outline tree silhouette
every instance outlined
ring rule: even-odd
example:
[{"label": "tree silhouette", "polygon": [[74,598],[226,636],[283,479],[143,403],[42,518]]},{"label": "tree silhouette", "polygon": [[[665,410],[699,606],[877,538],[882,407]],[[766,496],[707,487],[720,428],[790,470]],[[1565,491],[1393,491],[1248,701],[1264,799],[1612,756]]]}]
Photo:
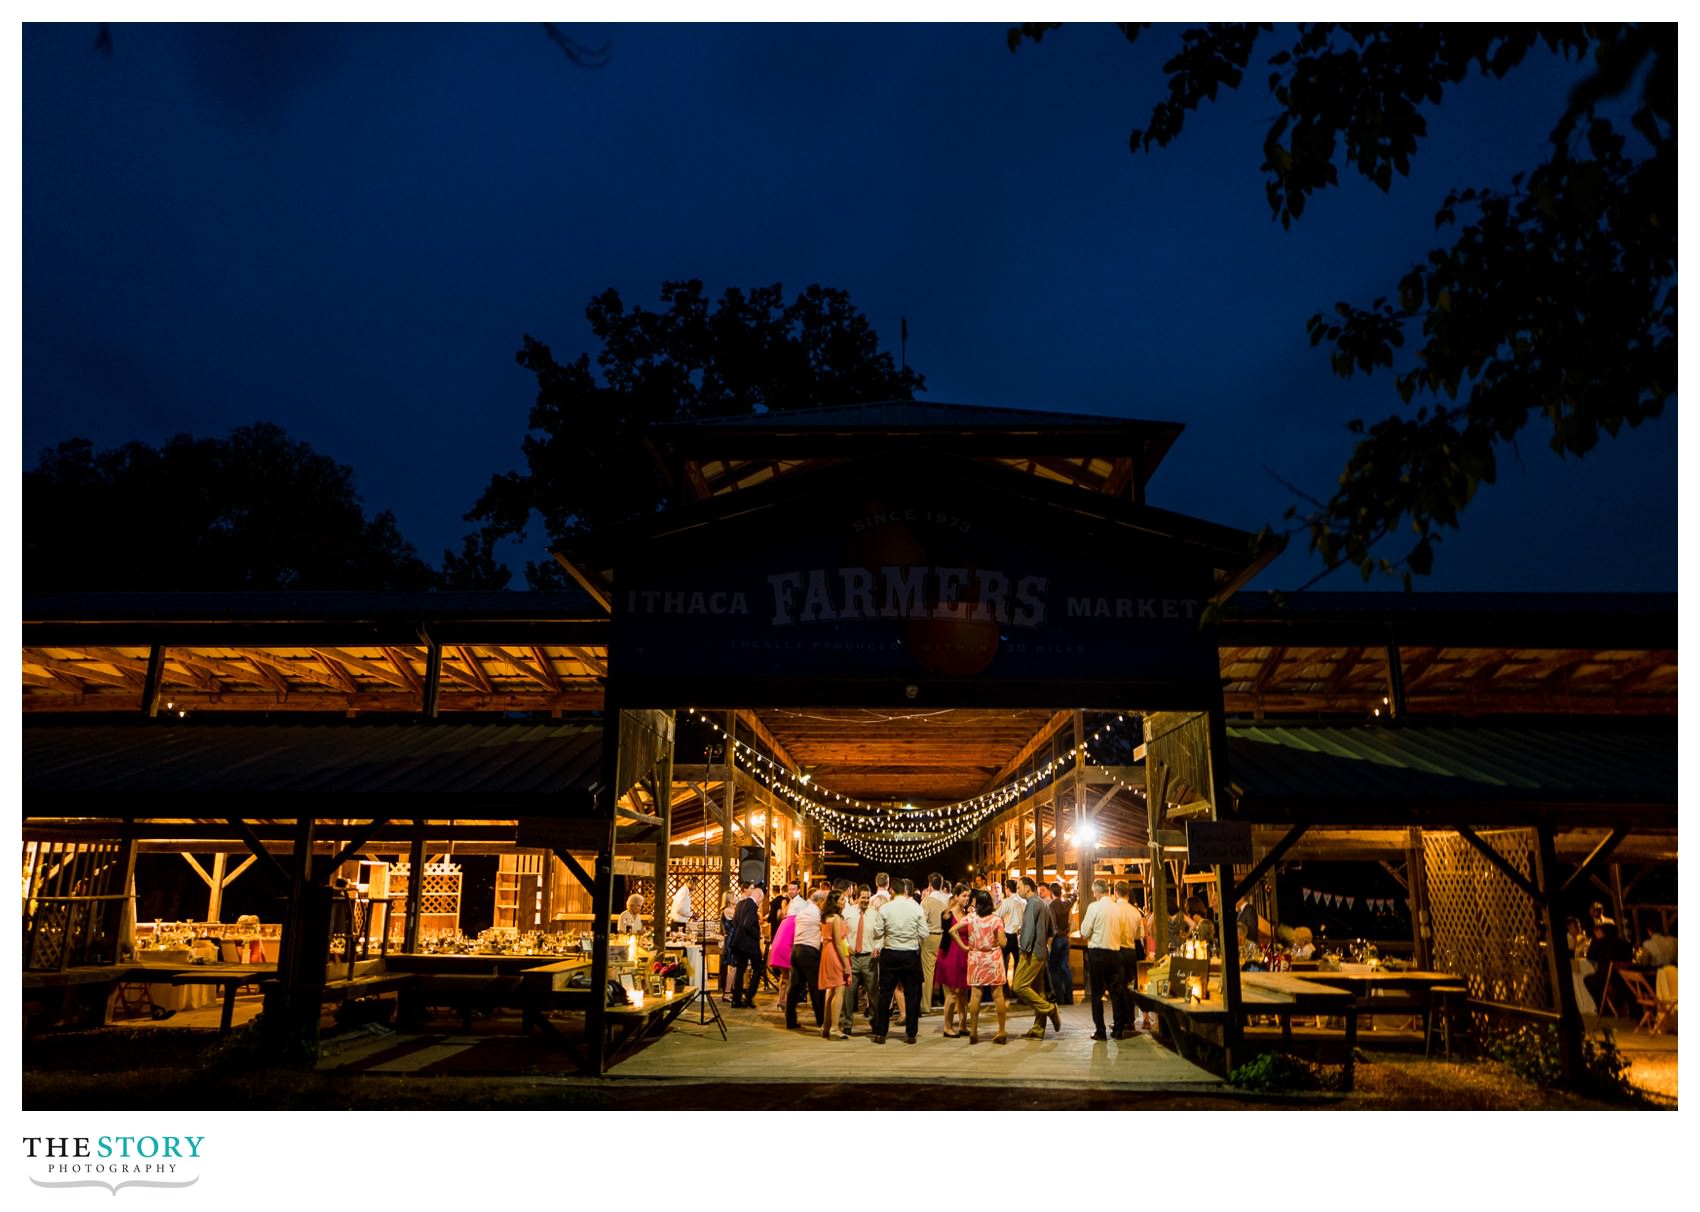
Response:
[{"label": "tree silhouette", "polygon": [[[1286,227],[1301,217],[1311,194],[1337,184],[1342,163],[1387,191],[1395,174],[1406,175],[1428,128],[1422,112],[1472,72],[1503,78],[1540,49],[1594,65],[1554,120],[1547,159],[1508,175],[1509,187],[1459,187],[1445,196],[1434,222],[1454,237],[1410,269],[1387,295],[1362,306],[1343,302],[1307,322],[1312,346],[1327,344],[1337,375],[1391,371],[1398,398],[1416,412],[1348,425],[1360,437],[1331,498],[1289,508],[1328,570],[1350,563],[1367,579],[1377,571],[1427,575],[1438,544],[1482,485],[1495,480],[1498,450],[1534,422],[1545,422],[1549,447],[1561,456],[1583,456],[1605,435],[1659,415],[1676,390],[1676,26],[1672,25],[1419,25],[1311,24],[1267,60],[1267,86],[1278,110],[1265,135],[1262,166],[1271,213]],[[1180,52],[1163,65],[1169,92],[1129,141],[1135,153],[1165,146],[1182,134],[1187,114],[1241,84],[1266,25],[1214,24],[1182,33]],[[1371,548],[1408,524],[1413,538],[1393,560],[1375,556]],[[1055,26],[1029,24],[1008,31],[1011,52]],[[1130,42],[1147,27],[1122,25]],[[1421,335],[1413,351],[1404,349],[1413,328]]]},{"label": "tree silhouette", "polygon": [[23,585],[28,591],[149,591],[334,589],[419,590],[432,587],[436,576],[400,535],[392,512],[366,517],[351,470],[266,422],[233,429],[228,439],[199,439],[180,434],[157,449],[139,441],[98,453],[88,439],[74,438],[42,453],[37,467],[23,476]]},{"label": "tree silhouette", "polygon": [[[613,289],[592,300],[586,313],[601,347],[593,373],[589,353],[558,363],[547,346],[528,334],[515,358],[538,378],[538,392],[522,446],[528,470],[495,475],[465,520],[483,524],[468,538],[461,557],[445,556],[446,572],[475,578],[498,540],[525,537],[534,518],[541,518],[548,539],[558,542],[584,530],[654,512],[672,501],[670,492],[642,439],[657,424],[895,398],[910,399],[924,379],[879,350],[877,335],[845,292],[812,284],[787,304],[782,285],[727,290],[712,308],[699,280],[663,283],[660,312],[625,306]],[[551,562],[530,561],[525,573],[532,588],[560,587],[562,571]]]}]

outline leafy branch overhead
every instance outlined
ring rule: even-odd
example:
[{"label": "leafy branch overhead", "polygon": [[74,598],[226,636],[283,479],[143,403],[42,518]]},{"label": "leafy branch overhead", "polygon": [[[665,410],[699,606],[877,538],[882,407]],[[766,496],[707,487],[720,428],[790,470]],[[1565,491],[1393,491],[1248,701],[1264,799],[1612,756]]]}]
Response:
[{"label": "leafy branch overhead", "polygon": [[[1360,437],[1332,496],[1301,513],[1291,508],[1327,569],[1354,564],[1367,580],[1376,570],[1421,575],[1432,570],[1436,546],[1480,488],[1496,479],[1498,450],[1536,421],[1559,456],[1583,456],[1605,436],[1659,415],[1676,390],[1676,27],[1672,25],[1385,25],[1324,23],[1296,27],[1290,42],[1264,60],[1266,89],[1278,108],[1264,136],[1262,168],[1272,217],[1290,227],[1316,191],[1338,185],[1342,166],[1386,189],[1409,168],[1429,130],[1423,113],[1473,73],[1499,79],[1541,54],[1589,63],[1591,70],[1554,119],[1546,158],[1495,183],[1455,187],[1438,208],[1434,225],[1451,239],[1414,266],[1387,295],[1363,305],[1341,302],[1306,325],[1313,346],[1327,345],[1338,375],[1389,373],[1407,412],[1349,428]],[[1243,84],[1259,43],[1276,36],[1268,25],[1214,24],[1182,32],[1180,50],[1163,65],[1169,93],[1130,137],[1132,151],[1147,152],[1181,137],[1188,114]],[[1026,25],[1009,30],[1009,49],[1041,40],[1052,25]],[[1403,532],[1406,545],[1392,560],[1372,554],[1381,539]],[[1129,42],[1147,33],[1145,25],[1121,26]]]},{"label": "leafy branch overhead", "polygon": [[[524,537],[534,518],[540,518],[549,541],[656,511],[676,499],[644,442],[655,425],[886,399],[910,399],[925,381],[879,348],[878,335],[845,292],[812,284],[787,302],[782,285],[727,290],[712,306],[699,280],[663,283],[660,312],[627,306],[612,289],[593,299],[585,312],[601,351],[559,363],[548,346],[527,333],[515,359],[536,377],[538,389],[522,445],[527,469],[494,476],[465,520],[481,524],[458,558],[446,554],[445,573],[476,584],[497,542]],[[526,578],[535,589],[561,585],[561,571],[551,563],[530,562]]]}]

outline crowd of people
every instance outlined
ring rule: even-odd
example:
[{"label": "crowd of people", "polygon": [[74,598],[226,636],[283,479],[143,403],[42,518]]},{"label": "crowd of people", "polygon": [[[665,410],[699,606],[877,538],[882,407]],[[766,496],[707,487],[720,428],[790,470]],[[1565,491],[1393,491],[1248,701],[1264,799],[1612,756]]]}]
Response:
[{"label": "crowd of people", "polygon": [[[1136,1030],[1133,1002],[1126,992],[1141,959],[1154,949],[1154,922],[1140,907],[1126,882],[1094,881],[1092,901],[1075,923],[1075,903],[1062,884],[1021,877],[1010,886],[978,876],[953,882],[935,871],[922,885],[881,872],[869,883],[821,879],[806,889],[793,880],[770,897],[761,882],[747,883],[720,908],[722,990],[733,1008],[756,1007],[759,994],[772,992],[788,1029],[815,1030],[826,1040],[849,1040],[861,1016],[863,1033],[877,1045],[894,1036],[915,1044],[923,1017],[940,1016],[942,1036],[981,1042],[981,1011],[989,1004],[995,1024],[990,1043],[1007,1044],[1011,1017],[1032,1019],[1020,1038],[1038,1041],[1063,1030],[1059,1007],[1076,1001],[1069,959],[1072,936],[1078,934],[1086,949],[1086,994],[1092,1008],[1095,1040],[1126,1037]],[[690,920],[689,892],[674,896],[668,908],[670,922]],[[637,919],[640,897],[621,920]],[[812,1027],[799,1013],[807,1000]],[[1105,1022],[1104,1001],[1111,1003],[1110,1022]]]}]

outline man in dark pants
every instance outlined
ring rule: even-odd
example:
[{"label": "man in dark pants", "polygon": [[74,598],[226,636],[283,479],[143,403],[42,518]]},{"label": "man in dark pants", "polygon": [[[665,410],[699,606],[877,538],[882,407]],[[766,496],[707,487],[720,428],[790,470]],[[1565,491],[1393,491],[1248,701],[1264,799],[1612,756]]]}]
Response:
[{"label": "man in dark pants", "polygon": [[1050,883],[1051,896],[1047,904],[1052,916],[1052,931],[1047,971],[1050,999],[1058,1005],[1072,1005],[1074,1000],[1072,976],[1069,965],[1072,902],[1064,897],[1061,882]]},{"label": "man in dark pants", "polygon": [[921,1006],[921,947],[928,930],[925,911],[911,896],[912,887],[909,880],[893,880],[893,897],[880,908],[878,925],[880,989],[871,1038],[877,1044],[884,1044],[888,1030],[892,998],[899,987],[903,989],[905,1014],[905,1043],[916,1043]]},{"label": "man in dark pants", "polygon": [[[736,905],[730,932],[728,946],[733,965],[731,1003],[733,1007],[754,1006],[756,993],[761,983],[765,965],[763,958],[758,899],[751,884],[742,885],[742,896]],[[745,973],[753,963],[753,969],[745,992]]]},{"label": "man in dark pants", "polygon": [[[1089,1000],[1094,1026],[1093,1041],[1102,1041],[1108,1038],[1105,1027],[1103,1001],[1105,993],[1110,991],[1120,972],[1120,924],[1112,903],[1108,898],[1108,884],[1098,879],[1091,884],[1093,899],[1082,916],[1079,931],[1086,944],[1086,970]],[[1112,995],[1112,1008],[1119,1017],[1121,1004]],[[1117,1021],[1118,1029],[1124,1024]]]},{"label": "man in dark pants", "polygon": [[816,1027],[824,1025],[824,996],[818,984],[821,940],[821,907],[825,900],[825,892],[818,891],[793,914],[797,919],[791,953],[791,977],[785,1004],[785,1021],[788,1028],[799,1028],[796,1008],[806,992],[810,998]]}]

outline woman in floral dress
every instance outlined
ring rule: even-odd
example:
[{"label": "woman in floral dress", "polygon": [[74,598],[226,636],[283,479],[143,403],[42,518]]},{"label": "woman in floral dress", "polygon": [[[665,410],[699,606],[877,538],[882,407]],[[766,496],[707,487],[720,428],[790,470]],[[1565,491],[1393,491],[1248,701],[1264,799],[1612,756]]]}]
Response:
[{"label": "woman in floral dress", "polygon": [[992,1042],[1006,1044],[1006,1006],[1003,987],[1005,982],[1003,958],[1004,933],[1003,924],[994,914],[991,894],[983,889],[975,894],[973,917],[957,921],[952,928],[952,936],[967,952],[967,980],[971,990],[969,1009],[969,1038],[971,1045],[978,1042],[978,1017],[982,996],[987,988],[991,988],[999,1031]]}]

